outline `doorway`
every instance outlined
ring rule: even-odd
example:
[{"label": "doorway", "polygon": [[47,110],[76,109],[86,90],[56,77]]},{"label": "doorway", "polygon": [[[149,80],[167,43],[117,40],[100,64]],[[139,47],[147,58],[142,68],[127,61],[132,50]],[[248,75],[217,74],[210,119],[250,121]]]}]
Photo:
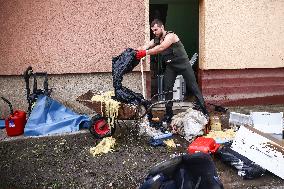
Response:
[{"label": "doorway", "polygon": [[[149,23],[156,18],[160,19],[164,23],[166,31],[172,31],[178,35],[180,39],[184,46],[190,59],[194,53],[198,53],[199,47],[199,4],[198,0],[150,0],[149,11]],[[150,57],[151,65],[150,67],[151,71],[151,97],[159,92],[162,84],[161,81],[161,76],[164,70],[164,65],[159,59],[159,55]],[[193,66],[196,76],[198,71],[198,60]],[[151,31],[149,31],[151,35],[150,36],[151,40],[154,37]]]}]

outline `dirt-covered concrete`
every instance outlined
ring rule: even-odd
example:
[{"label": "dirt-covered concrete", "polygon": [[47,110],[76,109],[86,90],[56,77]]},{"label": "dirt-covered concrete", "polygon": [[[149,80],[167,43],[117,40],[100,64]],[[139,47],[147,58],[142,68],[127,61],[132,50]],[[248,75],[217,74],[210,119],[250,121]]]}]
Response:
[{"label": "dirt-covered concrete", "polygon": [[[104,155],[94,157],[89,153],[90,148],[95,146],[100,141],[94,139],[87,130],[78,132],[73,134],[55,136],[32,138],[19,137],[13,138],[4,138],[0,143],[0,189],[10,188],[12,189],[29,188],[113,188],[131,189],[139,187],[146,175],[148,170],[156,164],[164,160],[170,159],[173,155],[186,152],[187,141],[178,136],[174,138],[175,142],[181,145],[175,149],[171,149],[164,147],[151,147],[148,142],[148,138],[143,136],[139,136],[137,127],[132,122],[128,122],[127,126],[122,124],[116,131],[114,137],[117,139],[114,151]],[[222,163],[218,158],[213,156],[217,169],[218,173],[225,188],[284,188],[284,184],[283,180],[268,172],[262,177],[252,180],[243,180],[237,175],[237,171],[231,167]],[[5,130],[1,130],[3,136]]]}]

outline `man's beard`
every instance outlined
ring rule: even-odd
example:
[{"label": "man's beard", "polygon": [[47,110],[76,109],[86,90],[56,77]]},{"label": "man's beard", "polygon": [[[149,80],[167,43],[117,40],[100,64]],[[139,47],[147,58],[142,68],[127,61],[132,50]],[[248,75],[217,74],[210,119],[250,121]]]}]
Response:
[{"label": "man's beard", "polygon": [[160,34],[155,37],[161,38],[163,35],[163,33],[160,33]]}]

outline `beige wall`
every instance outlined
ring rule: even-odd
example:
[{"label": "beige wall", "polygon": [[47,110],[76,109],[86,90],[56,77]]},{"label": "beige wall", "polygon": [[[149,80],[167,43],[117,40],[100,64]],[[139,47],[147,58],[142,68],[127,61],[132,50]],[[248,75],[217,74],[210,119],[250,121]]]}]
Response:
[{"label": "beige wall", "polygon": [[231,69],[254,68],[271,68],[284,67],[284,0],[260,0],[256,1],[250,0],[213,0],[215,1],[200,0],[200,68],[205,70],[210,69]]},{"label": "beige wall", "polygon": [[1,0],[0,6],[0,75],[15,75],[22,74],[29,64],[37,71],[46,71],[53,74],[70,73],[111,72],[112,57],[120,54],[125,48],[130,47],[135,48],[143,44],[145,40],[145,20],[148,16],[147,6],[144,5],[149,1],[139,0],[121,0],[99,1],[87,0],[77,1],[55,0],[44,1],[28,0]]}]

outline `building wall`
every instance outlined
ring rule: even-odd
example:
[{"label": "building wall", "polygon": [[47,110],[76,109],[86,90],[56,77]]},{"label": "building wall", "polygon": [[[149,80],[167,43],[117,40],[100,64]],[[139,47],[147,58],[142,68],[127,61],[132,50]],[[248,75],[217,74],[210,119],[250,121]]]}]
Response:
[{"label": "building wall", "polygon": [[284,104],[284,68],[255,68],[251,69],[231,69],[199,70],[199,83],[204,97],[206,102],[217,104],[228,105],[253,105],[276,104]]},{"label": "building wall", "polygon": [[[28,66],[32,66],[34,72],[47,72],[49,75],[49,86],[53,88],[52,97],[75,111],[89,114],[90,110],[76,101],[76,98],[90,90],[96,93],[113,90],[111,73],[112,57],[119,55],[127,47],[135,48],[143,44],[149,37],[149,26],[147,26],[149,13],[148,0],[120,0],[100,1],[86,0],[78,1],[56,0],[45,1],[27,0],[0,0],[0,7],[0,96],[4,96],[11,101],[15,109],[27,110],[26,90],[24,80],[21,74],[26,70]],[[133,72],[125,76],[123,81],[123,85],[136,92],[142,92],[140,65]],[[0,117],[9,113],[7,105],[0,100]],[[149,70],[148,64],[144,64],[144,70]],[[39,88],[42,88],[42,82],[38,81]],[[145,73],[145,81],[148,76]]]},{"label": "building wall", "polygon": [[212,1],[200,0],[200,63],[200,68],[204,70],[217,69],[233,69],[256,68],[273,68],[284,67],[284,0],[260,0],[256,1],[248,0],[222,0]]},{"label": "building wall", "polygon": [[[77,97],[81,96],[90,90],[97,94],[108,91],[113,90],[111,73],[98,73],[96,74],[72,74],[50,75],[48,76],[49,82],[49,88],[53,88],[52,89],[51,97],[56,100],[63,104],[67,107],[77,112],[82,113],[92,113],[92,110],[86,107],[80,103],[76,101]],[[26,99],[26,88],[24,78],[19,76],[0,76],[0,87],[1,85],[0,95],[8,99],[12,104],[14,109],[19,109],[27,111],[28,103]],[[134,72],[124,76],[123,82],[123,86],[124,86],[136,92],[140,92],[141,94],[142,89],[141,74],[138,72]],[[0,118],[9,114],[9,109],[7,104],[0,100]],[[38,88],[43,90],[43,77],[38,77]],[[30,82],[32,90],[33,84],[32,78]]]},{"label": "building wall", "polygon": [[26,68],[30,65],[38,71],[46,71],[51,74],[72,73],[80,73],[111,72],[111,65],[112,57],[119,55],[127,47],[135,48],[143,44],[145,40],[145,22],[146,8],[144,0],[118,0],[102,1],[84,0],[80,1],[54,0],[47,1],[25,0],[2,0],[0,3],[0,64],[0,75],[18,75],[23,73]]},{"label": "building wall", "polygon": [[200,0],[199,8],[200,30],[200,61],[199,59],[200,70],[198,74],[200,87],[206,102],[224,105],[240,105],[273,104],[284,104],[284,20],[284,1],[278,0],[260,0],[256,1],[238,0],[226,0],[210,1]]}]

